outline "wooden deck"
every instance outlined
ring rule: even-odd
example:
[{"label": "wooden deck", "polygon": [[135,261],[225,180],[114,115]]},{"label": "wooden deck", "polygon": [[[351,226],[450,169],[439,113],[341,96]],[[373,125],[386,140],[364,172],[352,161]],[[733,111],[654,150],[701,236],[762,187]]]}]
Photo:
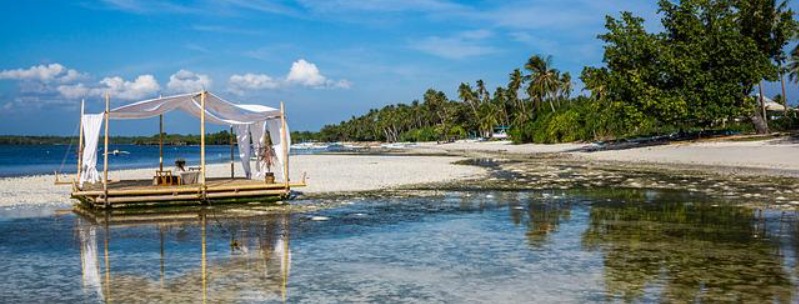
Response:
[{"label": "wooden deck", "polygon": [[291,188],[305,186],[304,178],[300,183],[291,183],[287,185],[283,183],[276,183],[268,184],[261,180],[254,180],[239,178],[234,179],[226,178],[208,178],[204,187],[200,184],[165,186],[154,186],[152,180],[126,180],[109,182],[107,194],[103,189],[102,183],[84,185],[84,189],[72,191],[72,197],[93,208],[146,207],[169,205],[196,205],[214,203],[227,203],[278,200],[288,197]]}]

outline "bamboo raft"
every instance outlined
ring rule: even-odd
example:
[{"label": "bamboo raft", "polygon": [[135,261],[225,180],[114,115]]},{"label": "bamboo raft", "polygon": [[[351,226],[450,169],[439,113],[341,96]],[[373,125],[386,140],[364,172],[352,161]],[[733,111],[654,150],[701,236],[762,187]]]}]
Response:
[{"label": "bamboo raft", "polygon": [[143,207],[173,205],[185,205],[239,203],[258,201],[271,201],[289,198],[291,188],[306,186],[305,179],[295,183],[273,183],[269,184],[262,181],[239,178],[209,178],[204,185],[199,184],[195,185],[153,186],[151,180],[125,180],[108,183],[106,192],[101,184],[85,185],[83,190],[75,189],[71,194],[72,198],[76,199],[86,206],[99,209],[104,209],[126,207]]},{"label": "bamboo raft", "polygon": [[[229,178],[216,178],[206,177],[206,105],[207,91],[201,91],[195,97],[180,95],[166,98],[199,98],[200,138],[200,161],[198,183],[187,185],[154,185],[153,179],[113,181],[108,179],[109,164],[108,160],[109,150],[109,120],[111,113],[109,93],[105,95],[103,158],[103,171],[101,181],[93,184],[87,184],[80,188],[76,182],[81,177],[84,134],[83,120],[85,109],[84,102],[81,103],[81,122],[79,128],[80,132],[77,156],[78,168],[75,178],[72,182],[61,182],[56,172],[56,184],[72,184],[71,197],[78,200],[82,205],[96,209],[108,209],[126,207],[152,207],[182,205],[206,205],[214,203],[247,203],[257,201],[271,201],[289,198],[292,187],[305,187],[305,174],[300,182],[289,182],[289,141],[284,103],[280,102],[280,109],[271,119],[280,119],[280,140],[283,159],[282,174],[284,181],[277,183],[273,181],[236,178],[234,174],[234,161],[233,136],[230,140],[231,153],[230,166],[231,172]],[[163,153],[163,114],[159,114],[159,165],[157,173],[164,172]],[[153,101],[163,100],[161,96]],[[231,136],[233,130],[231,125]]]}]

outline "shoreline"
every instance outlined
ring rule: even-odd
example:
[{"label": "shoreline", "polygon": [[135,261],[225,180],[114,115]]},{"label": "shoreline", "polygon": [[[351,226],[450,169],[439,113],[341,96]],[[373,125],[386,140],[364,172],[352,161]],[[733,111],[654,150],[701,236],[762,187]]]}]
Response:
[{"label": "shoreline", "polygon": [[[305,195],[312,196],[392,189],[411,185],[454,181],[479,177],[485,174],[485,170],[478,167],[452,164],[466,158],[451,156],[408,156],[386,155],[295,155],[291,157],[290,176],[296,180],[300,178],[304,172],[307,173],[307,187],[292,189]],[[27,205],[55,205],[76,202],[69,197],[71,185],[54,185],[55,176],[51,174],[0,178],[0,207]],[[156,167],[143,169],[109,170],[109,180],[128,179],[145,179],[153,177]],[[231,171],[228,163],[207,165],[208,176],[229,176]],[[244,176],[240,163],[234,165],[236,177]],[[409,157],[415,158],[409,163]],[[67,175],[69,179],[75,175]]]},{"label": "shoreline", "polygon": [[692,172],[754,176],[799,178],[799,142],[783,139],[774,139],[753,142],[715,141],[684,142],[619,150],[613,150],[590,152],[582,151],[591,144],[566,144],[546,145],[534,144],[512,145],[508,142],[449,143],[445,144],[423,143],[410,149],[426,153],[444,153],[466,157],[477,157],[488,156],[510,158],[518,160],[528,160],[538,158],[555,158],[567,163],[610,166],[622,169],[630,167],[660,169],[676,172]]},{"label": "shoreline", "polygon": [[[643,171],[675,176],[687,174],[697,176],[715,175],[731,179],[741,177],[778,180],[794,184],[799,175],[799,143],[776,139],[756,142],[740,142],[722,141],[681,143],[622,150],[583,152],[584,144],[538,145],[534,144],[512,145],[506,142],[450,143],[445,144],[423,143],[404,149],[388,149],[374,150],[364,153],[292,155],[291,176],[296,180],[306,171],[308,186],[294,189],[305,198],[318,198],[405,189],[430,189],[445,185],[469,184],[480,183],[479,179],[491,175],[491,169],[483,166],[456,164],[461,161],[482,158],[504,159],[523,163],[529,172],[555,165],[624,172],[639,172]],[[0,178],[0,206],[64,204],[74,201],[69,198],[70,185],[53,186],[54,174],[29,176]],[[153,174],[154,168],[109,171],[109,179],[144,179]],[[208,176],[229,176],[229,163],[208,165]],[[244,175],[239,164],[235,164],[236,176]]]}]

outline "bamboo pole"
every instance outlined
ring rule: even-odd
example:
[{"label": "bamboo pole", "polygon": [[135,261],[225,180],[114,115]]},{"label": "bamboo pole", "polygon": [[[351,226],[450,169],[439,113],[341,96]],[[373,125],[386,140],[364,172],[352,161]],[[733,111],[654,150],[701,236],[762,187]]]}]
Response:
[{"label": "bamboo pole", "polygon": [[234,143],[233,128],[231,125],[230,130],[230,169],[231,179],[235,179],[234,164]]},{"label": "bamboo pole", "polygon": [[163,114],[159,115],[159,171],[163,171],[163,129]]},{"label": "bamboo pole", "polygon": [[105,133],[104,144],[104,167],[103,188],[105,196],[105,201],[107,206],[108,198],[108,156],[109,134],[109,127],[110,105],[110,96],[107,92],[105,95],[105,113],[104,117],[105,121],[104,129]]},{"label": "bamboo pole", "polygon": [[82,168],[83,141],[83,121],[82,119],[84,115],[85,111],[85,101],[82,99],[81,104],[79,124],[79,139],[77,153],[77,167],[76,176],[75,180],[79,182]]},{"label": "bamboo pole", "polygon": [[202,192],[204,192],[206,181],[206,171],[205,148],[205,111],[206,91],[201,92],[201,173],[200,180],[201,184]]},{"label": "bamboo pole", "polygon": [[283,156],[283,172],[285,189],[288,190],[290,189],[289,180],[289,156],[287,132],[286,133],[287,126],[286,122],[285,107],[282,101],[280,105],[281,117],[281,145]]}]

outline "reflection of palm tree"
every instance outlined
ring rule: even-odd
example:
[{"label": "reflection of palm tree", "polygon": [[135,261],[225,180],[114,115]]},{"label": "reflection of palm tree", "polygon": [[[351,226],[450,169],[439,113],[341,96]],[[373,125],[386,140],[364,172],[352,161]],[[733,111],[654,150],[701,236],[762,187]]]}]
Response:
[{"label": "reflection of palm tree", "polygon": [[780,302],[790,302],[794,293],[791,281],[783,269],[781,257],[773,254],[779,243],[756,237],[759,232],[752,226],[753,210],[731,206],[692,205],[680,203],[672,197],[666,197],[649,204],[595,205],[591,208],[589,227],[581,238],[585,249],[604,252],[605,284],[609,296],[620,296],[627,302],[639,301],[644,292],[644,287],[664,283],[663,302],[692,302],[698,299],[702,302],[732,301],[737,302],[759,302],[770,298]]},{"label": "reflection of palm tree", "polygon": [[543,245],[547,242],[549,235],[557,231],[561,222],[570,220],[571,209],[571,205],[558,202],[547,202],[533,201],[528,206],[528,212],[529,220],[527,224],[528,228],[526,234],[528,242],[531,246],[539,247]]}]

